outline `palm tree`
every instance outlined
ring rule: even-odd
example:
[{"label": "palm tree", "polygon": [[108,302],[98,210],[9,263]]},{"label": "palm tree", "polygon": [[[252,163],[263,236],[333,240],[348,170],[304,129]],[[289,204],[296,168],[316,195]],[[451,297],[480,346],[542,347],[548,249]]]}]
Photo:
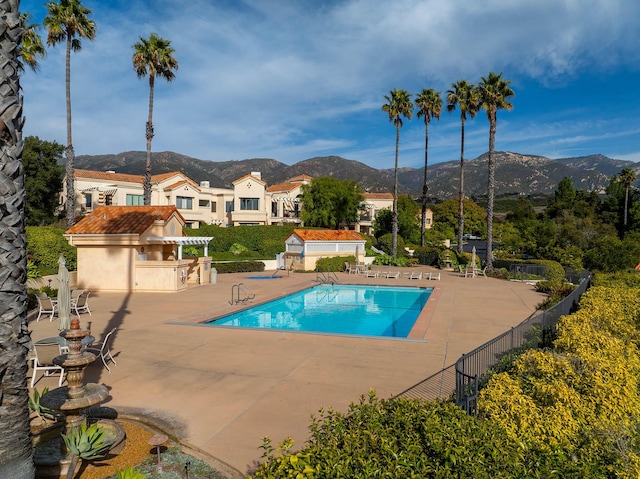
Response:
[{"label": "palm tree", "polygon": [[20,95],[20,67],[21,43],[24,24],[19,12],[19,1],[0,1],[0,56],[3,60],[0,69],[0,182],[0,205],[0,292],[0,395],[2,407],[0,426],[0,478],[33,479],[35,471],[29,425],[28,394],[26,376],[28,371],[27,360],[30,342],[27,320],[27,292],[26,287],[27,265],[26,253],[24,169],[22,165],[22,99]]},{"label": "palm tree", "polygon": [[453,112],[458,104],[460,109],[461,127],[461,143],[460,164],[459,187],[458,235],[458,245],[457,249],[460,255],[463,251],[464,213],[464,154],[465,122],[468,116],[474,118],[479,108],[478,95],[478,91],[474,85],[464,80],[460,80],[452,85],[452,89],[447,91],[447,112]]},{"label": "palm tree", "polygon": [[382,106],[382,111],[387,112],[389,117],[389,122],[393,123],[396,129],[395,154],[394,185],[392,220],[392,257],[397,258],[398,211],[398,161],[399,149],[400,129],[403,124],[402,119],[403,115],[406,119],[411,119],[413,106],[411,100],[411,94],[406,91],[401,89],[395,89],[390,91],[390,95],[385,95],[385,100],[388,102]]},{"label": "palm tree", "polygon": [[494,155],[496,126],[497,122],[497,110],[502,109],[512,110],[513,106],[507,99],[515,95],[514,91],[509,87],[510,81],[502,79],[502,73],[498,74],[491,72],[486,78],[482,77],[478,87],[481,106],[486,112],[490,124],[489,141],[488,166],[488,181],[487,194],[488,198],[487,207],[487,242],[486,265],[488,269],[492,269],[493,265],[492,243],[493,213],[495,181],[495,160]]},{"label": "palm tree", "polygon": [[421,246],[424,246],[425,240],[426,208],[427,210],[427,193],[428,189],[427,182],[428,154],[428,130],[430,121],[433,117],[439,120],[442,108],[442,99],[440,93],[433,88],[429,89],[423,89],[420,94],[416,97],[415,106],[419,109],[417,113],[418,118],[424,117],[425,129],[425,154],[424,173],[422,194],[421,217]]},{"label": "palm tree", "polygon": [[89,19],[91,11],[82,5],[81,0],[60,0],[60,3],[50,2],[45,4],[48,10],[48,14],[43,21],[48,31],[47,44],[53,46],[64,41],[66,45],[66,99],[67,133],[67,145],[65,149],[66,163],[66,212],[67,226],[70,227],[74,224],[75,204],[74,175],[74,152],[72,140],[71,103],[71,91],[70,68],[71,51],[78,52],[82,47],[80,38],[86,38],[92,41],[95,37],[95,22]]},{"label": "palm tree", "polygon": [[32,70],[37,72],[39,69],[38,59],[46,57],[46,50],[43,43],[42,38],[38,32],[40,25],[26,23],[31,19],[32,15],[29,13],[25,13],[20,16],[22,24],[23,32],[19,55],[21,59],[20,66],[22,72],[23,70],[23,63],[30,67]]},{"label": "palm tree", "polygon": [[624,218],[623,222],[625,229],[628,223],[628,208],[629,190],[631,186],[635,183],[636,179],[636,173],[632,169],[628,168],[623,168],[619,174],[619,181],[625,188],[625,197],[624,214]]},{"label": "palm tree", "polygon": [[133,45],[134,52],[132,60],[134,68],[139,78],[149,75],[149,89],[150,87],[148,118],[146,125],[146,134],[147,154],[144,184],[144,205],[151,205],[151,145],[154,134],[152,119],[153,111],[154,88],[156,75],[170,83],[175,77],[173,70],[178,70],[178,61],[173,57],[174,52],[170,41],[160,37],[156,33],[151,33],[148,39],[139,36],[140,41]]}]

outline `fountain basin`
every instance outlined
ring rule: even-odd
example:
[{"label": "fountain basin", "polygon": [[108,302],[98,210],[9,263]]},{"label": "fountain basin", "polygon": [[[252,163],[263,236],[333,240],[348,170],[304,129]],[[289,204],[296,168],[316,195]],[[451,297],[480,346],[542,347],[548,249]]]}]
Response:
[{"label": "fountain basin", "polygon": [[109,397],[109,393],[107,387],[103,385],[94,383],[89,383],[84,386],[84,392],[82,397],[74,398],[69,398],[68,393],[68,386],[63,386],[47,392],[40,400],[41,404],[47,408],[62,411],[73,411],[88,408],[103,401]]}]

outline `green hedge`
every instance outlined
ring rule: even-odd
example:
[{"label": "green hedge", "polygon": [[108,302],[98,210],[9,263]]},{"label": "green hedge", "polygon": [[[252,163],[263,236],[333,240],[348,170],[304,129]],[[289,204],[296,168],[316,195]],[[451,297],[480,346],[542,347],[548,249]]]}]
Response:
[{"label": "green hedge", "polygon": [[354,255],[349,256],[342,256],[322,258],[316,261],[316,271],[327,272],[339,272],[344,271],[345,267],[345,262],[354,263],[356,260]]},{"label": "green hedge", "polygon": [[77,269],[77,259],[76,248],[70,245],[63,235],[65,230],[64,229],[51,226],[26,226],[27,250],[28,258],[37,266],[39,275],[42,276],[52,274],[56,274],[58,270],[58,261],[60,253],[64,255],[67,268],[72,271]]},{"label": "green hedge", "polygon": [[261,272],[265,270],[265,266],[264,262],[258,261],[245,261],[243,262],[212,262],[211,267],[216,269],[218,273],[222,274],[227,273],[250,272]]},{"label": "green hedge", "polygon": [[294,226],[250,226],[222,227],[209,225],[205,225],[198,229],[185,229],[187,236],[195,236],[212,237],[209,247],[209,252],[228,252],[234,244],[239,244],[245,247],[249,250],[257,252],[265,258],[271,259],[277,254],[285,251],[285,239],[292,233],[295,228]]}]

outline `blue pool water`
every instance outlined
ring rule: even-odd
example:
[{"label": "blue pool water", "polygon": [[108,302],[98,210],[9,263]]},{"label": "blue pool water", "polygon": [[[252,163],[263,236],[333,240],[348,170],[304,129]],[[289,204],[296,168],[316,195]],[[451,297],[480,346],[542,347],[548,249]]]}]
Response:
[{"label": "blue pool water", "polygon": [[346,285],[321,285],[230,315],[215,319],[205,324],[213,326],[276,329],[323,333],[385,337],[406,338],[433,290],[432,288],[420,288]]}]

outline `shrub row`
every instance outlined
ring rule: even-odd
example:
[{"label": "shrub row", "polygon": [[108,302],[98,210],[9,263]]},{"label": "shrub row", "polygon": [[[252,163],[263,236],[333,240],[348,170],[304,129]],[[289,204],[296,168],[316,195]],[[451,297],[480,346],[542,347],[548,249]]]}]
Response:
[{"label": "shrub row", "polygon": [[216,269],[218,273],[223,274],[227,273],[250,272],[261,272],[265,270],[265,266],[264,262],[258,261],[238,261],[236,262],[212,262],[211,267]]},{"label": "shrub row", "polygon": [[354,255],[349,256],[343,256],[322,258],[316,261],[316,270],[323,272],[339,272],[344,271],[346,262],[350,263],[354,263],[356,259]]},{"label": "shrub row", "polygon": [[253,251],[260,253],[264,258],[272,258],[277,254],[285,251],[285,239],[292,233],[295,228],[294,226],[239,226],[230,228],[208,225],[204,225],[198,229],[186,229],[187,236],[197,236],[212,237],[209,247],[209,251],[214,252],[227,252],[231,250],[234,245],[241,245],[247,249]]},{"label": "shrub row", "polygon": [[530,259],[526,260],[520,259],[498,259],[493,262],[494,269],[506,268],[504,269],[509,270],[512,264],[537,264],[545,266],[545,278],[550,281],[562,282],[565,278],[565,271],[561,264],[552,260],[544,260]]}]

